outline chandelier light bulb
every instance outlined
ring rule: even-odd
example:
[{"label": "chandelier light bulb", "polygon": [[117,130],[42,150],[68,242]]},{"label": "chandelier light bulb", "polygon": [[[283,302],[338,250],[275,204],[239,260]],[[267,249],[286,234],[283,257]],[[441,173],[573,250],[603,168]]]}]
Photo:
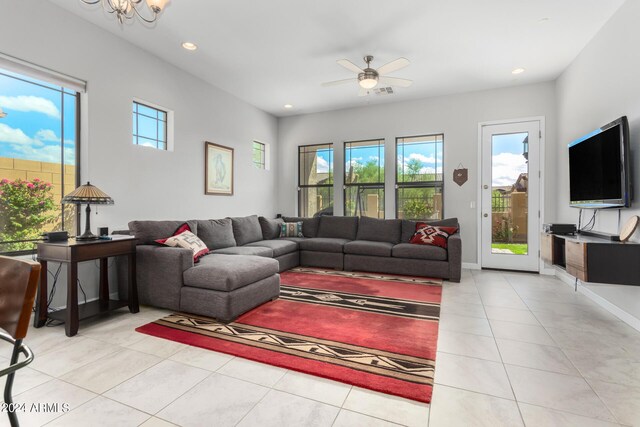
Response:
[{"label": "chandelier light bulb", "polygon": [[149,10],[146,13],[139,10],[142,0],[81,0],[84,4],[94,5],[101,3],[106,11],[110,13],[115,14],[118,20],[121,24],[126,20],[134,19],[136,16],[141,20],[147,23],[153,23],[158,19],[159,15],[168,3],[171,0],[146,0],[146,4]]}]

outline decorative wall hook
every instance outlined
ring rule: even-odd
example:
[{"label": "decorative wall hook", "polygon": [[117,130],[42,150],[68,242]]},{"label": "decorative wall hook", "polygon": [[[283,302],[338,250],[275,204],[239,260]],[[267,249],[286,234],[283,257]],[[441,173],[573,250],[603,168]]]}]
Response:
[{"label": "decorative wall hook", "polygon": [[461,162],[458,166],[458,168],[454,169],[453,174],[453,181],[460,186],[467,182],[468,178],[468,169],[463,166]]}]

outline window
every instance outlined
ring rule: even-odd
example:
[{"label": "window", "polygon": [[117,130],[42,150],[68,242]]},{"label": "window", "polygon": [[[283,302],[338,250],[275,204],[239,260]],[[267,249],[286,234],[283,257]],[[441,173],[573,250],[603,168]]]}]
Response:
[{"label": "window", "polygon": [[[42,232],[64,230],[75,236],[79,231],[76,225],[76,208],[72,205],[61,205],[61,198],[79,186],[79,137],[78,133],[80,102],[79,93],[74,90],[31,77],[21,73],[0,69],[0,108],[4,113],[0,117],[0,252],[14,254],[31,251],[35,248],[34,240],[39,239]],[[46,77],[43,73],[33,74]]]},{"label": "window", "polygon": [[133,144],[164,150],[168,150],[167,135],[168,112],[133,100]]},{"label": "window", "polygon": [[324,214],[329,215],[333,215],[333,144],[323,144],[319,145],[299,146],[298,181],[298,212],[300,217],[310,217]]},{"label": "window", "polygon": [[259,169],[265,169],[266,160],[266,149],[265,144],[255,141],[253,143],[253,162],[255,166]]},{"label": "window", "polygon": [[396,139],[397,162],[396,173],[396,218],[403,219],[442,219],[443,215],[443,134],[400,138]]},{"label": "window", "polygon": [[384,168],[384,139],[363,141],[345,142],[345,148],[344,211],[344,216],[366,216],[376,218],[384,218],[384,181],[385,177]]}]

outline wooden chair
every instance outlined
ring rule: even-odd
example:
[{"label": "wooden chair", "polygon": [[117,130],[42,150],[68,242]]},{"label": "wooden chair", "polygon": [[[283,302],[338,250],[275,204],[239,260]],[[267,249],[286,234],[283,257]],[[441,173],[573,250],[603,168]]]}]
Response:
[{"label": "wooden chair", "polygon": [[[13,350],[9,367],[4,369],[0,370],[0,377],[7,375],[4,393],[4,399],[11,425],[15,427],[19,425],[17,416],[13,407],[12,389],[15,372],[31,363],[34,357],[32,351],[22,342],[27,333],[38,284],[41,266],[36,262],[8,257],[0,256],[0,329],[0,339],[12,344]],[[26,357],[23,361],[17,362],[20,352]]]}]

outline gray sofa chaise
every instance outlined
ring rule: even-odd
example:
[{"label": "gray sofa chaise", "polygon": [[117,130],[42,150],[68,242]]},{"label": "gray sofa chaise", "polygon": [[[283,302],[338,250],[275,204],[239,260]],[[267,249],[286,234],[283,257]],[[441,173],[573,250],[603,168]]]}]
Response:
[{"label": "gray sofa chaise", "polygon": [[[231,321],[245,312],[279,296],[279,273],[297,266],[318,267],[352,271],[361,271],[436,277],[459,282],[461,275],[461,241],[459,231],[448,238],[448,249],[432,246],[409,244],[418,222],[405,220],[323,216],[319,218],[286,217],[273,220],[254,215],[246,217],[210,220],[168,221],[130,221],[128,233],[138,238],[137,255],[137,280],[140,303],[149,305],[213,317],[225,322]],[[192,230],[210,249],[210,253],[194,263],[191,250],[160,246],[154,240],[168,237],[186,221]],[[302,237],[279,237],[282,222],[302,222]],[[434,225],[459,226],[456,217],[439,221],[423,221]],[[126,270],[126,259],[118,259],[118,277],[124,279]],[[119,292],[126,296],[126,286],[120,285]],[[119,284],[124,284],[127,280],[118,280]]]}]

